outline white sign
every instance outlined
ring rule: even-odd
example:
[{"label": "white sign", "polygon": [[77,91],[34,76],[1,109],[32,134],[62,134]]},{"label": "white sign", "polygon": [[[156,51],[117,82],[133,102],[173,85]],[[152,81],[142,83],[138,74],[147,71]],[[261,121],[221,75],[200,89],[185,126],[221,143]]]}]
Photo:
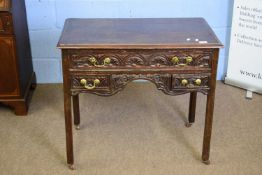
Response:
[{"label": "white sign", "polygon": [[236,86],[255,92],[262,93],[262,0],[235,0],[232,26],[231,37],[227,75],[225,82],[232,85]]}]

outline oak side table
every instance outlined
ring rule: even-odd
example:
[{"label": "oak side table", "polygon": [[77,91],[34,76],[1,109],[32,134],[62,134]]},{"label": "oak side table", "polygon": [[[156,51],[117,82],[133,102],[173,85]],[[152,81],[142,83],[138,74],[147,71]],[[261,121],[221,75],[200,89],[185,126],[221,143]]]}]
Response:
[{"label": "oak side table", "polygon": [[189,127],[195,120],[195,115],[197,92],[201,92],[207,96],[205,123],[202,154],[202,159],[204,163],[209,164],[210,142],[211,136],[214,104],[217,66],[219,51],[223,46],[207,23],[203,18],[160,18],[152,19],[149,18],[145,19],[67,19],[59,42],[57,46],[62,50],[63,77],[64,89],[64,104],[66,135],[67,163],[72,170],[74,167],[73,144],[72,129],[72,110],[74,115],[74,124],[78,130],[80,123],[79,98],[79,93],[90,93],[107,97],[115,94],[124,89],[127,84],[133,80],[142,79],[148,80],[155,84],[156,88],[168,95],[178,95],[190,93],[189,113],[187,126]]}]

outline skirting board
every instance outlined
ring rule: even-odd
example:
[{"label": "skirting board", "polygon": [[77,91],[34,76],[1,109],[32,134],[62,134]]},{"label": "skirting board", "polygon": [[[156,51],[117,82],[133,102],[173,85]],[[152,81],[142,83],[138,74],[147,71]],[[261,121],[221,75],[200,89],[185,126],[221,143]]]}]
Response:
[{"label": "skirting board", "polygon": [[254,92],[256,92],[262,94],[262,88],[260,87],[248,84],[245,83],[238,80],[227,77],[225,77],[225,84],[227,84],[241,88]]}]

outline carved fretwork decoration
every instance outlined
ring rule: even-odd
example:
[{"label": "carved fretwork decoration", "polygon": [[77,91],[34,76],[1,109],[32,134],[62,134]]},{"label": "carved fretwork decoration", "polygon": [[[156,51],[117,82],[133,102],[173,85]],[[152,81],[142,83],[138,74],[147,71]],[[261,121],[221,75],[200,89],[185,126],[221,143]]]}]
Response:
[{"label": "carved fretwork decoration", "polygon": [[113,89],[114,89],[118,91],[122,90],[129,82],[140,79],[147,80],[155,84],[157,88],[158,89],[164,91],[162,92],[167,92],[170,90],[171,80],[171,75],[169,74],[157,75],[159,74],[123,74],[119,75],[112,75],[112,83]]},{"label": "carved fretwork decoration", "polygon": [[149,65],[151,66],[155,66],[159,67],[160,66],[167,66],[171,65],[170,62],[170,58],[169,60],[166,56],[160,55],[152,55],[149,59]]},{"label": "carved fretwork decoration", "polygon": [[[211,59],[213,55],[213,49],[171,49],[163,50],[165,49],[159,50],[119,50],[94,50],[87,50],[77,51],[71,50],[70,52],[71,68],[83,68],[87,67],[91,68],[95,66],[90,62],[89,58],[94,57],[101,66],[105,58],[110,58],[111,62],[103,68],[108,68],[117,66],[122,67],[142,67],[140,66],[148,67],[146,66],[155,67],[159,67],[178,66],[186,63],[186,58],[191,57],[193,58],[191,62],[186,64],[189,66],[194,66],[198,67],[211,68]],[[175,63],[171,61],[173,57],[179,57],[179,62]]]},{"label": "carved fretwork decoration", "polygon": [[127,57],[125,63],[123,63],[127,66],[141,66],[145,65],[145,61],[142,55],[137,55],[133,56],[129,56]]}]

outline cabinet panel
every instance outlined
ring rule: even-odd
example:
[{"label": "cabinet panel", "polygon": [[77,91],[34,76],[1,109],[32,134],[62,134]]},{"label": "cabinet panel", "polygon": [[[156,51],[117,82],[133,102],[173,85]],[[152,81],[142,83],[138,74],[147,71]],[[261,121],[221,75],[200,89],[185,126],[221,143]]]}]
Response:
[{"label": "cabinet panel", "polygon": [[15,53],[14,39],[11,37],[0,37],[0,64],[0,96],[15,96],[19,94],[19,90],[18,88],[19,86],[17,74],[17,63]]},{"label": "cabinet panel", "polygon": [[0,0],[0,11],[6,11],[10,10],[10,0]]},{"label": "cabinet panel", "polygon": [[10,14],[6,12],[4,13],[0,13],[0,34],[11,34],[13,33],[12,28],[12,18]]}]

